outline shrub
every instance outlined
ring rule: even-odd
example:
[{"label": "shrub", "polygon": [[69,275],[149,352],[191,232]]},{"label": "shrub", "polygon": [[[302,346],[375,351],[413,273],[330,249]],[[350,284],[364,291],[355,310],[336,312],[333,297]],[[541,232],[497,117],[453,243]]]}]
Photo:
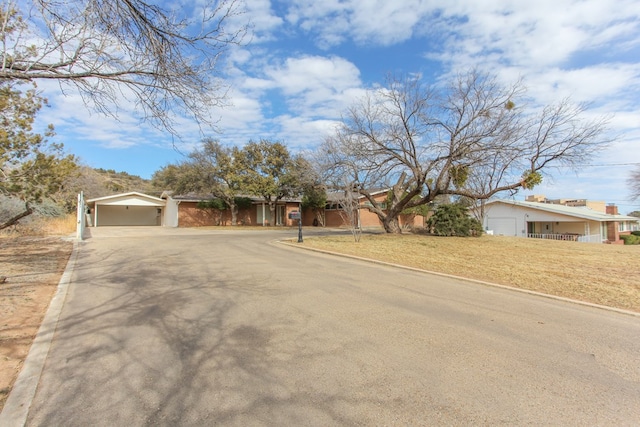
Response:
[{"label": "shrub", "polygon": [[621,235],[620,237],[624,242],[625,245],[640,245],[640,236],[632,234],[630,235]]},{"label": "shrub", "polygon": [[635,236],[640,236],[640,230],[636,231],[632,231],[631,234]]},{"label": "shrub", "polygon": [[433,233],[439,236],[480,236],[482,233],[482,227],[480,222],[476,219],[468,216],[466,207],[455,202],[454,204],[447,204],[438,206],[433,215],[428,222],[428,227],[432,229]]}]

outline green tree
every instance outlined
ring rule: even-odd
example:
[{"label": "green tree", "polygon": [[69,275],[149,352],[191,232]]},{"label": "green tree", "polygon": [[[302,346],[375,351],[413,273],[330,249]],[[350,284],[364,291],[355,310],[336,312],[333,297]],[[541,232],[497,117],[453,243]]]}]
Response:
[{"label": "green tree", "polygon": [[50,199],[61,192],[63,183],[77,168],[75,156],[63,154],[63,144],[50,143],[47,139],[55,134],[51,124],[43,135],[32,131],[35,118],[44,100],[36,94],[35,88],[25,91],[18,90],[16,84],[5,81],[0,84],[0,191],[3,195],[19,198],[24,204],[24,211],[7,219],[0,226],[0,230],[16,223],[33,212],[32,203],[41,201],[46,198]]},{"label": "green tree", "polygon": [[480,236],[482,233],[482,225],[478,220],[469,216],[467,212],[469,210],[463,204],[457,203],[441,205],[437,207],[432,217],[428,221],[428,226],[435,235],[442,236]]},{"label": "green tree", "polygon": [[243,182],[241,178],[243,165],[239,160],[239,151],[237,147],[225,147],[218,141],[207,138],[202,143],[202,147],[189,155],[190,164],[193,168],[196,179],[191,182],[186,188],[196,191],[205,191],[221,199],[230,210],[231,214],[231,225],[237,225],[238,199],[243,192]]},{"label": "green tree", "polygon": [[300,196],[304,188],[304,177],[306,172],[311,170],[309,163],[301,156],[292,157],[287,148],[281,143],[262,140],[258,142],[250,142],[239,152],[243,186],[249,194],[262,197],[269,208],[270,218],[274,219],[277,202],[286,197]]},{"label": "green tree", "polygon": [[324,226],[324,218],[322,214],[327,203],[327,196],[325,186],[319,184],[317,185],[306,185],[303,191],[302,204],[302,209],[310,209],[313,213],[315,218],[314,225]]},{"label": "green tree", "polygon": [[178,193],[193,192],[217,198],[231,211],[231,224],[236,226],[238,209],[243,203],[242,196],[245,192],[243,176],[243,169],[244,165],[240,160],[239,149],[235,147],[226,147],[219,142],[210,138],[204,138],[201,147],[188,155],[188,159],[179,164],[167,165],[153,175],[152,182],[157,188],[170,189]]}]

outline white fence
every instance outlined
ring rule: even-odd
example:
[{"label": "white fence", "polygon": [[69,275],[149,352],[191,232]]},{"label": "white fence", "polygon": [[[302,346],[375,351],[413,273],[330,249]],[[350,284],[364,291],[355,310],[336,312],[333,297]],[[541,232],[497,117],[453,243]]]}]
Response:
[{"label": "white fence", "polygon": [[588,243],[597,243],[599,244],[603,242],[602,236],[599,234],[595,234],[593,235],[588,235],[580,236],[578,239],[579,242]]},{"label": "white fence", "polygon": [[580,242],[585,243],[602,243],[602,239],[599,234],[593,235],[564,234],[550,234],[534,233],[527,234],[527,238],[547,239],[551,240],[572,241]]}]

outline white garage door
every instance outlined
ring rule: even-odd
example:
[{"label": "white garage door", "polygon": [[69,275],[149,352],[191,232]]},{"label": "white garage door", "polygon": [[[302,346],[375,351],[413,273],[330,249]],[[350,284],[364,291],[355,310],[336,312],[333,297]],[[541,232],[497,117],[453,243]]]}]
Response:
[{"label": "white garage door", "polygon": [[121,206],[97,205],[97,226],[153,226],[160,225],[160,215],[157,207],[141,206]]},{"label": "white garage door", "polygon": [[515,217],[499,217],[497,218],[488,218],[487,226],[489,230],[493,230],[494,234],[495,235],[514,236],[518,236],[517,223]]}]

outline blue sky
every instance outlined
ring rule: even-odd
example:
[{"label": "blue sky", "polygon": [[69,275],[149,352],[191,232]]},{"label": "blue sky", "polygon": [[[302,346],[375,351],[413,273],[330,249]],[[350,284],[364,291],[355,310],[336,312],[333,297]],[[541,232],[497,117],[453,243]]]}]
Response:
[{"label": "blue sky", "polygon": [[[600,157],[574,171],[566,169],[553,170],[533,192],[521,192],[515,197],[521,201],[528,194],[543,194],[551,198],[584,198],[618,204],[622,213],[640,209],[640,202],[628,201],[628,173],[640,164],[640,10],[637,0],[541,0],[529,3],[516,0],[395,0],[306,0],[292,1],[246,0],[243,20],[250,20],[254,31],[250,43],[230,51],[219,68],[230,87],[230,107],[212,113],[219,119],[219,134],[205,130],[205,135],[219,139],[222,143],[240,145],[263,138],[285,143],[292,151],[313,149],[334,126],[345,109],[366,90],[383,82],[386,73],[420,73],[431,81],[475,67],[493,72],[507,84],[523,76],[530,97],[543,106],[571,95],[572,101],[592,103],[588,115],[612,115],[610,130],[618,139]],[[203,137],[195,123],[186,120],[180,124],[183,141],[174,141],[167,135],[140,122],[124,104],[118,121],[87,110],[73,90],[63,96],[58,85],[42,85],[51,106],[41,111],[41,121],[55,124],[58,140],[90,166],[129,172],[147,178],[164,165],[181,160],[181,154],[190,152]]]}]

